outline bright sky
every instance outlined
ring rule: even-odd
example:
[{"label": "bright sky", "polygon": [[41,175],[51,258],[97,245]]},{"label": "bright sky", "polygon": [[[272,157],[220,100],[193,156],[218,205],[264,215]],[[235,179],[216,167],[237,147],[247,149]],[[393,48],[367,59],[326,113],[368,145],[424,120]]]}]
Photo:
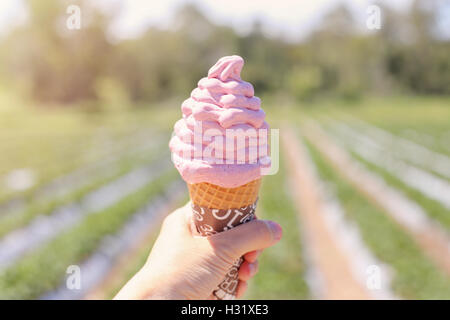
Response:
[{"label": "bright sky", "polygon": [[[223,24],[233,26],[238,32],[243,33],[247,32],[256,18],[262,21],[266,32],[273,35],[280,35],[292,39],[297,39],[307,34],[317,23],[320,17],[331,8],[342,2],[349,4],[357,18],[363,26],[367,16],[366,7],[374,2],[369,0],[256,0],[91,0],[106,9],[111,8],[113,4],[121,6],[118,16],[112,28],[113,34],[119,38],[125,38],[137,36],[149,26],[155,25],[163,27],[167,27],[176,8],[187,2],[194,3],[213,21]],[[0,34],[6,31],[14,25],[26,20],[26,7],[23,0],[0,0]],[[394,1],[382,0],[387,4],[398,9],[406,8],[412,0],[398,0]],[[74,5],[78,1],[73,0]]]},{"label": "bright sky", "polygon": [[27,12],[22,0],[2,0],[0,3],[0,34],[4,33],[12,27],[25,21],[27,16]]}]

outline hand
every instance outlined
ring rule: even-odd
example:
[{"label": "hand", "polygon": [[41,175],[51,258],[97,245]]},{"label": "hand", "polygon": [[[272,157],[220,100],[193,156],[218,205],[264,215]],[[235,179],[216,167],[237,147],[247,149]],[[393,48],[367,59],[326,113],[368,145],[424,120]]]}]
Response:
[{"label": "hand", "polygon": [[237,297],[242,296],[247,287],[247,281],[256,274],[258,267],[257,258],[262,249],[272,246],[281,239],[282,231],[281,227],[274,222],[262,220],[254,220],[226,231],[207,237],[197,237],[191,229],[191,208],[188,204],[167,216],[163,223],[161,230],[147,261],[143,267],[121,290],[114,299],[213,299],[212,292],[223,279],[232,265],[239,257],[244,256],[244,261],[239,270],[239,283],[237,291]]}]

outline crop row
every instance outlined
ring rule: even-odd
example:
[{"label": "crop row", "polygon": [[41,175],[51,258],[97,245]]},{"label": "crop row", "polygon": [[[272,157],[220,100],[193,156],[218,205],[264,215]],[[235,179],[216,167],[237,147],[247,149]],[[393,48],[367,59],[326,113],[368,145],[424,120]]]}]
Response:
[{"label": "crop row", "polygon": [[76,264],[86,258],[93,252],[104,237],[117,231],[135,212],[152,198],[164,190],[168,183],[177,177],[176,172],[172,170],[167,173],[163,173],[160,178],[147,184],[143,188],[105,209],[87,216],[78,224],[55,238],[49,243],[37,249],[0,273],[0,299],[30,299],[37,298],[45,292],[52,290],[60,283],[69,265]]}]

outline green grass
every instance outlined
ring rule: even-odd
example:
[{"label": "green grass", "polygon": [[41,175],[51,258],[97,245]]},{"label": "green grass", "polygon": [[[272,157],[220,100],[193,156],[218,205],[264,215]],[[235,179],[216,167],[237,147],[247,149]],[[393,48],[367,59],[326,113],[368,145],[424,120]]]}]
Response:
[{"label": "green grass", "polygon": [[440,204],[439,202],[429,198],[424,195],[419,191],[409,186],[398,179],[389,173],[384,169],[373,164],[363,159],[363,158],[352,152],[352,156],[359,161],[364,164],[364,166],[384,179],[384,181],[394,188],[400,190],[410,199],[414,202],[421,206],[430,217],[434,219],[440,223],[448,230],[450,230],[450,211]]},{"label": "green grass", "polygon": [[[0,203],[13,199],[18,196],[25,198],[31,198],[36,190],[57,177],[93,162],[102,160],[112,154],[107,147],[112,147],[116,152],[127,153],[131,147],[135,146],[137,141],[128,139],[134,137],[139,133],[146,132],[146,141],[153,140],[157,134],[159,141],[163,133],[168,138],[174,122],[175,114],[179,113],[179,108],[175,106],[156,112],[148,107],[119,113],[91,113],[69,108],[28,108],[19,105],[5,109],[0,107],[0,172],[0,181],[2,185],[4,176],[13,170],[23,168],[31,169],[35,174],[36,180],[34,186],[24,191],[18,191],[0,188]],[[127,138],[125,149],[117,150],[116,146]],[[92,159],[86,160],[86,154],[93,154]]]},{"label": "green grass", "polygon": [[2,271],[0,275],[0,299],[35,299],[47,291],[51,290],[60,284],[69,265],[77,264],[94,252],[100,242],[105,236],[117,232],[120,228],[133,214],[153,197],[162,192],[167,184],[178,176],[175,170],[171,170],[142,188],[135,193],[126,197],[107,209],[88,215],[83,221],[66,232],[58,236],[49,243],[34,251],[15,264]]},{"label": "green grass", "polygon": [[286,170],[283,164],[280,162],[280,170],[276,175],[264,177],[258,205],[258,209],[263,219],[270,219],[280,223],[283,229],[283,238],[279,243],[272,247],[265,250],[259,259],[259,273],[250,281],[248,293],[243,298],[250,299],[307,299],[310,297],[308,288],[305,279],[305,268],[299,224],[296,211],[290,198],[288,187],[286,184]]},{"label": "green grass", "polygon": [[[446,148],[443,144],[444,139],[450,135],[450,97],[395,96],[397,97],[368,97],[356,103],[350,104],[338,100],[334,101],[327,100],[319,102],[315,104],[303,106],[302,113],[320,119],[324,122],[337,120],[344,121],[350,125],[354,122],[353,118],[358,118],[370,124],[397,135],[405,137],[434,151],[449,155],[448,142]],[[413,130],[419,133],[425,134],[432,139],[432,143],[420,141],[404,134],[409,130]]]},{"label": "green grass", "polygon": [[[36,174],[36,181],[34,185],[28,189],[22,191],[18,191],[3,189],[0,192],[0,203],[17,198],[22,199],[27,202],[33,202],[36,194],[41,188],[62,176],[70,174],[83,167],[90,166],[109,158],[122,155],[134,154],[136,146],[142,144],[142,141],[133,141],[119,148],[108,149],[104,143],[96,143],[90,142],[89,148],[82,147],[78,144],[73,144],[70,138],[61,142],[51,142],[53,149],[64,148],[68,149],[66,145],[70,145],[71,153],[59,151],[57,156],[52,152],[44,149],[37,151],[34,150],[36,142],[32,139],[26,138],[22,138],[28,141],[20,141],[25,142],[23,146],[16,147],[23,150],[23,154],[18,157],[5,157],[7,162],[6,167],[15,168],[29,168]],[[23,162],[21,158],[34,159],[33,163]],[[114,141],[119,146],[120,140],[125,137],[118,138]],[[94,137],[87,136],[83,138],[89,141]],[[160,135],[157,140],[162,140]],[[156,143],[161,143],[161,141],[156,141]]]},{"label": "green grass", "polygon": [[[390,143],[390,141],[385,142],[383,141],[378,141],[377,137],[373,137],[368,133],[364,133],[364,128],[361,136],[365,136],[380,146],[386,152],[391,153],[391,156],[412,165],[413,166],[424,170],[430,172],[440,178],[446,180],[450,180],[449,177],[435,169],[432,164],[427,161],[426,162],[420,161],[414,161],[414,155],[410,153],[406,154],[399,153],[397,149],[398,143]],[[326,121],[324,127],[328,131],[329,135],[338,137],[343,142],[342,145],[348,145],[350,142],[346,136],[346,134],[341,132],[337,126],[338,124],[342,124],[344,122],[334,122]],[[348,123],[346,123],[355,135],[360,132],[361,128],[360,126],[353,126]],[[428,146],[425,146],[426,149],[431,150]]]},{"label": "green grass", "polygon": [[[410,199],[422,207],[430,217],[441,223],[446,229],[450,229],[450,211],[439,202],[428,197],[416,189],[409,186],[393,175],[389,171],[366,160],[355,152],[351,150],[347,150],[355,159],[364,164],[368,169],[384,179],[389,185],[396,189],[400,190]],[[424,170],[429,172],[430,168],[419,166]],[[328,134],[333,135],[333,129],[330,129]],[[446,179],[447,178],[437,175],[442,179]],[[341,146],[346,146],[344,142]],[[333,136],[340,136],[337,134]]]},{"label": "green grass", "polygon": [[345,211],[347,218],[356,222],[366,244],[378,258],[391,266],[395,272],[392,283],[393,291],[400,296],[407,299],[450,299],[450,279],[433,264],[416,245],[409,235],[383,212],[374,206],[356,190],[339,176],[313,147],[308,146],[321,178],[334,186],[335,191]]},{"label": "green grass", "polygon": [[30,204],[23,211],[11,213],[4,216],[0,216],[0,237],[1,237],[17,228],[19,228],[25,225],[38,215],[48,215],[50,214],[59,207],[66,205],[72,202],[78,202],[89,193],[129,172],[137,166],[148,162],[155,159],[155,152],[146,153],[145,160],[140,157],[132,159],[131,158],[121,159],[119,163],[119,168],[111,175],[95,179],[86,185],[73,191],[68,194],[58,198],[50,199],[49,201],[41,202],[30,200]]}]

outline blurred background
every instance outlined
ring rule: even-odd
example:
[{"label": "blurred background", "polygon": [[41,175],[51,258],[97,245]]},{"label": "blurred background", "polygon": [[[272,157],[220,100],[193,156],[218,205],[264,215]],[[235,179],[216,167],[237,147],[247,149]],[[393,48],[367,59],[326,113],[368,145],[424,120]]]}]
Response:
[{"label": "blurred background", "polygon": [[207,71],[221,56],[239,54],[246,62],[241,77],[253,84],[272,127],[281,129],[280,171],[264,179],[257,215],[280,222],[284,229],[284,238],[275,248],[267,249],[260,259],[260,272],[251,283],[245,299],[332,299],[337,298],[384,299],[450,299],[450,58],[450,2],[443,0],[367,1],[363,0],[277,1],[230,1],[196,0],[147,1],[3,0],[0,6],[0,299],[109,299],[143,265],[165,214],[188,200],[187,189],[170,162],[168,143],[174,123],[181,115],[180,106]]}]

